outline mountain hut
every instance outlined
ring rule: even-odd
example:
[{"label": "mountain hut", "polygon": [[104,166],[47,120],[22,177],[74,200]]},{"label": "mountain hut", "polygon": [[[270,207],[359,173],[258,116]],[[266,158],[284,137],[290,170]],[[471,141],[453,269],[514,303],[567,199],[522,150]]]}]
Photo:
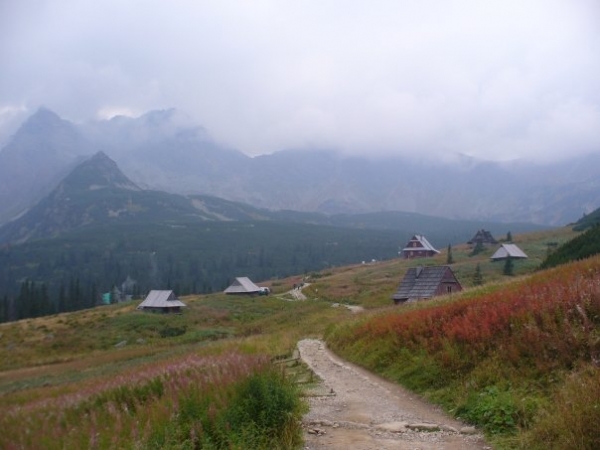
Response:
[{"label": "mountain hut", "polygon": [[172,290],[151,290],[145,299],[136,309],[152,312],[173,313],[177,313],[181,312],[181,308],[186,306],[183,302],[179,301]]},{"label": "mountain hut", "polygon": [[492,236],[491,232],[483,229],[477,231],[473,238],[466,244],[474,245],[481,244],[479,245],[492,244],[496,244],[499,242]]},{"label": "mountain hut", "polygon": [[395,304],[419,300],[428,299],[435,296],[443,295],[461,291],[462,287],[452,270],[449,266],[419,266],[415,268],[409,268],[399,286],[397,291],[393,294],[392,298]]},{"label": "mountain hut", "polygon": [[234,281],[229,287],[225,289],[224,293],[232,295],[252,295],[259,294],[261,288],[255,284],[247,277],[237,277]]},{"label": "mountain hut", "polygon": [[423,235],[416,234],[409,240],[404,248],[399,252],[404,259],[411,259],[416,258],[431,257],[441,253],[433,247]]},{"label": "mountain hut", "polygon": [[517,245],[513,244],[502,244],[500,248],[491,256],[492,261],[496,261],[505,260],[509,258],[514,259],[527,259],[528,257]]}]

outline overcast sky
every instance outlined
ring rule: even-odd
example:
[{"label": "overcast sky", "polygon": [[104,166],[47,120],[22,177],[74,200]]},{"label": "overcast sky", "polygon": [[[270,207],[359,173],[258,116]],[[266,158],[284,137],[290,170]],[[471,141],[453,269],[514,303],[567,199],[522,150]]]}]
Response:
[{"label": "overcast sky", "polygon": [[555,159],[580,153],[600,152],[600,0],[420,0],[361,1],[293,0],[216,1],[186,0],[0,0],[0,135],[43,104],[67,119],[78,122],[120,114],[137,115],[152,109],[176,107],[204,126],[215,139],[253,156],[289,148],[332,148],[352,154],[465,154],[493,160],[518,158]]}]

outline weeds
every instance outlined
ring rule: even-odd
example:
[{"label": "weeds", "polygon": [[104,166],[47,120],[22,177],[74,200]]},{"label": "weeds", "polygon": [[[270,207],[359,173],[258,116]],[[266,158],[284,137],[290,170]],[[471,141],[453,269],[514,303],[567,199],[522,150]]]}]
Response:
[{"label": "weeds", "polygon": [[[528,430],[544,415],[540,406],[548,401],[562,385],[564,376],[583,363],[597,368],[600,363],[600,257],[537,274],[499,288],[481,290],[479,294],[471,294],[444,301],[424,303],[416,307],[396,309],[328,330],[327,339],[330,346],[344,356],[426,395],[443,400],[444,404],[466,420],[481,426],[491,435],[508,436],[520,430]],[[597,439],[589,426],[595,416],[591,410],[588,415],[568,413],[576,423],[571,428],[580,430],[585,439]],[[557,411],[550,414],[553,421],[559,417]]]},{"label": "weeds", "polygon": [[195,448],[253,448],[260,449],[283,448],[291,441],[298,445],[301,438],[299,419],[304,409],[297,388],[269,363],[265,357],[229,353],[221,356],[209,357],[188,356],[167,363],[150,365],[144,374],[129,374],[79,392],[5,409],[0,417],[0,447],[8,449],[17,448]]}]

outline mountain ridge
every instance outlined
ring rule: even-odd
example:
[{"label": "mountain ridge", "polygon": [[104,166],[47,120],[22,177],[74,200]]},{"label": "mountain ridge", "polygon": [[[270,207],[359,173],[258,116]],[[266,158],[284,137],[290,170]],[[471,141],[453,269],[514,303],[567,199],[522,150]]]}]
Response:
[{"label": "mountain ridge", "polygon": [[[330,214],[261,209],[250,205],[205,195],[192,195],[186,196],[154,190],[142,189],[126,177],[115,162],[101,151],[79,164],[45,197],[21,216],[0,227],[0,242],[21,243],[30,240],[56,237],[69,231],[91,225],[110,227],[118,222],[149,223],[175,223],[241,221],[265,221],[360,229],[385,230],[401,229],[410,226],[417,232],[428,228],[427,222],[443,223],[448,236],[464,228],[475,229],[492,227],[496,232],[499,225],[480,221],[460,221],[404,212],[387,212],[352,214]],[[540,228],[532,225],[512,223],[513,230],[527,230]],[[455,236],[458,241],[465,237],[460,233]]]},{"label": "mountain ridge", "polygon": [[[41,109],[26,121],[0,153],[0,202],[0,224],[16,216],[52,189],[65,174],[82,160],[101,150],[114,160],[135,184],[143,188],[182,194],[210,195],[271,210],[294,210],[330,214],[387,211],[405,211],[452,218],[560,225],[574,221],[600,204],[600,156],[593,154],[560,163],[539,165],[524,162],[498,163],[477,160],[466,156],[457,158],[456,163],[420,161],[401,157],[372,159],[341,155],[333,150],[313,149],[309,151],[285,150],[269,155],[251,157],[213,141],[207,131],[173,109],[150,112],[138,118],[121,117],[80,125],[72,124],[46,109]],[[45,147],[50,149],[43,164],[35,155]]]}]

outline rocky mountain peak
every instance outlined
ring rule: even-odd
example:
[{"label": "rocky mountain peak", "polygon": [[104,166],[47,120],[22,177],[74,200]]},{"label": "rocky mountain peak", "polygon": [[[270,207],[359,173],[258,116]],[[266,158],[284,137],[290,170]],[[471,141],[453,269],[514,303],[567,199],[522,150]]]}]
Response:
[{"label": "rocky mountain peak", "polygon": [[63,190],[94,190],[108,188],[117,188],[135,190],[141,189],[125,176],[118,167],[115,161],[108,157],[104,152],[100,151],[87,160],[83,162],[78,166],[65,178],[61,184]]},{"label": "rocky mountain peak", "polygon": [[69,122],[59,117],[56,113],[45,107],[41,107],[24,122],[17,133],[21,132],[32,133],[47,133],[57,129],[73,126]]}]

